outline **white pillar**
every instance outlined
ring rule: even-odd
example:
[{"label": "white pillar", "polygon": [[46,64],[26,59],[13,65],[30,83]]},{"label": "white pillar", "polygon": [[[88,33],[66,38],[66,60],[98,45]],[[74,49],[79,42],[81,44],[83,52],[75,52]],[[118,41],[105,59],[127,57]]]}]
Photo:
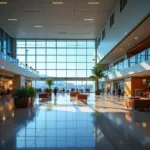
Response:
[{"label": "white pillar", "polygon": [[110,83],[110,93],[113,94],[114,86],[114,82],[112,80]]}]

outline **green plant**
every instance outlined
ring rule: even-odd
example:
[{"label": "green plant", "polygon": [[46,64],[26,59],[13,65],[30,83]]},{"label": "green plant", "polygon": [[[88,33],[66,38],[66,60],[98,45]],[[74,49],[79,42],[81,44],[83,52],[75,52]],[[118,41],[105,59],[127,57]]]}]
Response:
[{"label": "green plant", "polygon": [[43,91],[48,92],[52,92],[52,89],[51,88],[47,88]]},{"label": "green plant", "polygon": [[21,87],[23,88],[18,88],[14,89],[13,96],[14,97],[35,97],[36,95],[36,90],[34,88],[30,87]]},{"label": "green plant", "polygon": [[48,79],[47,78],[45,82],[49,88],[50,90],[51,88],[51,87],[54,83],[53,79],[49,78]]},{"label": "green plant", "polygon": [[37,92],[36,91],[33,87],[28,87],[29,96],[31,97],[35,97]]},{"label": "green plant", "polygon": [[98,65],[94,66],[96,67],[92,67],[94,68],[91,70],[93,75],[89,77],[89,79],[96,82],[96,91],[100,90],[99,89],[99,79],[103,78],[105,75],[104,76],[104,71],[103,67],[102,67]]},{"label": "green plant", "polygon": [[21,87],[23,88],[18,88],[14,89],[13,96],[14,97],[30,97],[30,93],[27,87]]},{"label": "green plant", "polygon": [[102,89],[98,89],[98,91],[102,92],[103,90]]}]

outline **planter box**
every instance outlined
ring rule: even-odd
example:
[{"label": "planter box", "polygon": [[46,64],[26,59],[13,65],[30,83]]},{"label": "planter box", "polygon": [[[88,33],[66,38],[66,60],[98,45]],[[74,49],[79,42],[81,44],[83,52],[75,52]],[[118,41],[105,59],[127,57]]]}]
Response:
[{"label": "planter box", "polygon": [[95,95],[100,95],[101,92],[99,91],[95,91]]},{"label": "planter box", "polygon": [[80,94],[79,93],[79,92],[71,92],[70,95],[71,97],[75,97]]},{"label": "planter box", "polygon": [[39,94],[39,100],[41,98],[45,98],[45,99],[49,98],[49,95],[45,93],[41,93],[43,94]]},{"label": "planter box", "polygon": [[35,101],[35,97],[32,97],[31,100],[31,107],[33,105]]},{"label": "planter box", "polygon": [[30,106],[31,104],[31,97],[18,97],[14,98],[14,104],[16,108],[26,108]]},{"label": "planter box", "polygon": [[84,94],[80,94],[76,96],[77,98],[77,100],[87,100],[88,95]]},{"label": "planter box", "polygon": [[52,96],[52,92],[45,92],[45,95],[46,93],[49,97]]}]

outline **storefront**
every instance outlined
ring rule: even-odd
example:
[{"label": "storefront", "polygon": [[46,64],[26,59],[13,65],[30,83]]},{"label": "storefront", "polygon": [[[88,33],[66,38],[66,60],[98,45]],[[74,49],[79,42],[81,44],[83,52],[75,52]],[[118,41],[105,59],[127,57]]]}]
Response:
[{"label": "storefront", "polygon": [[114,81],[114,89],[119,89],[119,88],[124,90],[124,80],[119,80],[121,81]]},{"label": "storefront", "polygon": [[4,78],[0,78],[0,94],[3,90],[4,91],[8,89],[11,91],[13,90],[13,80],[11,79]]}]

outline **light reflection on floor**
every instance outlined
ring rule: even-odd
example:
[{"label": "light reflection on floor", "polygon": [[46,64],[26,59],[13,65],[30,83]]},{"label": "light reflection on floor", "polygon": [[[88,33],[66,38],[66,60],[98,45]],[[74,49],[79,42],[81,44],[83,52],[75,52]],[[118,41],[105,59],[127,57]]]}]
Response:
[{"label": "light reflection on floor", "polygon": [[[89,94],[88,99],[88,105],[86,106],[79,106],[77,105],[77,101],[76,97],[71,97],[67,94],[68,95],[61,95],[61,94],[56,97],[52,96],[52,98],[48,100],[44,100],[39,101],[38,98],[36,102],[38,104],[43,104],[43,105],[39,107],[43,109],[45,108],[45,109],[62,110],[63,110],[65,106],[69,107],[70,106],[75,111],[74,107],[78,107],[79,110],[85,112],[92,112],[96,111],[101,112],[126,112],[129,110],[125,107],[124,102],[124,97],[118,98],[119,97],[107,96],[96,96],[93,94]],[[71,108],[70,111],[72,111]],[[62,107],[63,105],[63,109]]]},{"label": "light reflection on floor", "polygon": [[67,150],[98,150],[102,149],[107,150],[136,150],[145,150],[150,149],[150,112],[140,112],[132,110],[126,108],[124,104],[124,97],[119,98],[111,96],[95,96],[94,94],[90,94],[88,98],[88,105],[84,106],[78,106],[75,98],[70,99],[70,95],[64,94],[66,95],[58,95],[55,99],[54,95],[50,100],[39,101],[37,97],[34,107],[26,109],[13,109],[12,105],[14,100],[11,100],[7,97],[0,99],[0,150],[27,150],[25,149],[40,150],[50,149],[56,150],[60,149]]}]

